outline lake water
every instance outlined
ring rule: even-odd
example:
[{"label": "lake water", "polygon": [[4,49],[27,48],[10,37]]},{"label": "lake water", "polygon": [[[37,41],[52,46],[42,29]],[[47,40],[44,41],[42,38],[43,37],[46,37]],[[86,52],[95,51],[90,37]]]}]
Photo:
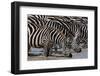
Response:
[{"label": "lake water", "polygon": [[[78,53],[72,52],[73,57],[71,58],[74,59],[81,59],[88,58],[88,49],[82,49],[82,52]],[[37,54],[37,58],[39,56],[43,56],[44,52],[44,49],[42,48],[31,48],[32,52],[31,50],[31,53],[36,56]],[[59,49],[58,51],[63,51],[63,49]],[[61,55],[60,53],[59,55]],[[33,57],[34,57],[34,56],[33,55]],[[52,56],[52,58],[53,58],[53,57]],[[59,58],[60,58],[60,57],[59,56]]]}]

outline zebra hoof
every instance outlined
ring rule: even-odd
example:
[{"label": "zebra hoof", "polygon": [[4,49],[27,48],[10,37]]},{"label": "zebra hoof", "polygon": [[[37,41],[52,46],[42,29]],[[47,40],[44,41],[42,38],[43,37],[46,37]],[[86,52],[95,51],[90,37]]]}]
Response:
[{"label": "zebra hoof", "polygon": [[72,58],[72,54],[70,52],[69,54],[65,54],[66,57]]}]

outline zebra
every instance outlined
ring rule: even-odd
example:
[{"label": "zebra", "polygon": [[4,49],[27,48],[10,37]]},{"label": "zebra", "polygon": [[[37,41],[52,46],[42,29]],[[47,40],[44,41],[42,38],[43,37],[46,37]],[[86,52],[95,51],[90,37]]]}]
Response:
[{"label": "zebra", "polygon": [[[64,17],[62,17],[58,19],[56,18],[58,17],[50,17],[48,18],[46,15],[46,17],[42,17],[41,15],[41,17],[33,15],[30,17],[32,18],[30,23],[30,20],[28,25],[34,25],[37,29],[34,30],[40,30],[40,31],[42,30],[38,28],[42,27],[46,27],[44,26],[51,28],[49,29],[53,28],[51,29],[56,30],[58,29],[59,31],[63,31],[63,35],[66,36],[66,39],[65,40],[68,38],[70,38],[69,42],[70,41],[74,42],[71,44],[75,44],[76,42],[76,40],[79,35],[79,25],[75,25],[75,23],[73,23],[74,21],[73,22],[67,21],[69,22],[65,21],[67,22],[61,20],[63,19],[60,19]],[[55,41],[57,40],[55,40],[48,41],[54,45],[55,44],[59,44]],[[82,50],[79,48],[77,48],[76,52],[80,52]],[[32,40],[30,38],[32,37],[33,33],[29,34],[30,36],[29,40]],[[70,35],[71,34],[73,33],[74,35],[72,38]],[[68,31],[69,29],[69,34],[70,32],[69,37],[68,34],[68,33],[65,33]],[[33,19],[37,21],[38,22],[33,22]],[[32,28],[34,27],[32,26],[31,26]],[[71,53],[70,56],[72,56]],[[49,19],[48,21],[47,18]],[[51,33],[50,31],[49,34]],[[57,34],[60,32],[56,33]],[[67,36],[65,35],[66,34],[67,34]]]},{"label": "zebra", "polygon": [[[72,39],[70,39],[70,42],[72,40],[72,44],[77,44],[77,46],[79,46],[80,49],[80,51],[77,51],[77,52],[80,52],[81,51],[81,47],[80,46],[81,43],[84,43],[86,45],[88,41],[87,21],[85,17],[85,21],[81,22],[80,23],[75,20],[71,20],[69,21],[66,19],[65,18],[55,18],[54,21],[58,22],[58,23],[60,23],[61,25],[64,25],[68,27],[70,31],[72,32],[74,35],[76,35],[74,39],[75,41],[73,41],[73,38]],[[77,49],[74,49],[74,50],[77,50]],[[73,47],[74,48],[74,47]],[[75,47],[76,48],[76,47]],[[78,48],[78,47],[77,48]]]},{"label": "zebra", "polygon": [[[43,26],[46,27],[44,26],[49,27],[51,27],[55,29],[59,29],[60,31],[63,30],[63,26],[62,26],[55,22],[49,20],[48,22],[48,19],[52,18],[54,18],[50,16],[50,17],[43,15],[28,15],[28,25],[33,25],[35,29],[36,30],[41,27]],[[31,29],[30,27],[33,27],[31,26],[27,27]],[[29,32],[32,33],[32,30]]]},{"label": "zebra", "polygon": [[[43,26],[45,27],[46,26],[46,27],[51,27],[55,29],[59,29],[60,32],[61,30],[65,29],[62,25],[59,25],[59,23],[55,22],[52,21],[52,18],[56,18],[54,16],[45,16],[45,15],[28,15],[28,22],[29,24],[28,25],[34,25],[36,30],[39,28]],[[57,48],[56,46],[56,42],[55,42],[54,48],[55,48],[55,53]],[[29,27],[30,27],[30,26]],[[31,26],[32,27],[32,26]],[[30,28],[31,29],[31,28]],[[59,45],[60,45],[60,44]]]},{"label": "zebra", "polygon": [[[69,42],[70,41],[72,41],[72,46],[76,45],[75,46],[77,47],[74,47],[72,48],[78,52],[82,51],[81,50],[81,47],[80,49],[79,47],[80,50],[76,49],[73,48],[78,48],[77,46],[78,46],[76,42],[78,41],[76,40],[80,41],[78,40],[79,36],[82,37],[85,35],[87,34],[85,34],[86,30],[84,32],[83,27],[84,26],[80,27],[79,23],[78,25],[77,22],[73,21],[70,21],[70,22],[66,20],[65,22],[65,18],[63,21],[63,18],[57,18],[57,17],[52,21],[55,21],[59,23],[60,25],[64,26],[64,24],[67,28],[68,26],[68,28],[75,36],[75,38],[70,38]],[[83,38],[84,39],[87,37]],[[82,39],[81,37],[80,39]],[[81,29],[81,30],[80,31],[80,29]],[[73,41],[73,39],[74,39],[74,40]]]},{"label": "zebra", "polygon": [[[57,22],[51,19],[51,20],[47,22],[46,26],[49,27],[51,27],[57,30],[58,28],[59,31],[63,31],[63,33],[66,37],[65,41],[63,42],[67,42],[67,38],[72,38],[72,41],[74,36],[75,38],[75,36],[72,32],[72,30],[71,32],[69,26],[64,25],[66,24],[60,23],[57,21]],[[57,45],[60,47],[62,47],[62,45],[56,42],[54,44],[55,54],[57,51],[57,47],[58,49]],[[69,54],[70,53],[68,49],[67,51],[68,53],[70,56],[71,58],[72,56],[72,54]],[[76,49],[79,50],[80,53],[82,51],[80,49]],[[66,48],[65,49],[68,47],[66,46],[65,46]],[[65,43],[63,44],[65,45]],[[69,34],[68,35],[68,33],[69,33]],[[73,46],[73,45],[72,44],[72,46]],[[76,50],[76,52],[77,52],[77,51]]]},{"label": "zebra", "polygon": [[[61,31],[58,29],[56,29],[50,26],[51,25],[53,25],[54,23],[53,21],[53,24],[51,24],[51,21],[48,21],[45,26],[39,26],[39,25],[35,23],[36,24],[32,23],[32,20],[31,23],[29,18],[28,23],[28,39],[29,45],[28,44],[29,49],[31,46],[40,48],[41,47],[42,47],[46,49],[49,47],[49,43],[50,44],[52,48],[52,45],[56,43],[59,44],[62,42],[64,42],[64,39],[62,39],[68,36],[67,33],[68,35],[67,31],[68,31],[66,27],[66,30],[64,26],[61,34]],[[36,42],[34,40],[37,38],[39,38],[39,37],[40,35],[39,34],[43,35],[41,36],[43,37],[40,37],[41,39],[40,40],[41,42],[43,38],[44,39],[48,39],[46,40],[40,44],[43,44],[39,46],[40,45],[36,45],[36,46],[32,44]],[[44,42],[45,44],[45,41],[47,42],[46,45],[42,46],[43,45]],[[46,33],[43,34],[42,31],[46,32]],[[59,36],[61,38],[59,41]],[[38,41],[36,43],[40,42],[39,41],[38,39]],[[72,56],[70,53],[69,56]],[[51,31],[49,30],[54,29]],[[59,26],[61,26],[60,24]],[[37,35],[38,37],[36,37]],[[44,47],[48,47],[46,48]],[[47,54],[46,56],[48,56]],[[45,31],[44,30],[45,28]],[[45,38],[46,37],[48,38]],[[49,39],[50,38],[52,39]]]},{"label": "zebra", "polygon": [[[52,18],[51,19],[51,20],[58,23],[63,26],[65,26],[72,32],[73,32],[74,35],[78,35],[75,37],[77,38],[73,40],[75,40],[72,44],[78,44],[76,45],[80,47],[78,48],[82,48],[81,45],[82,43],[84,47],[85,44],[87,48],[87,46],[88,42],[87,44],[88,40],[88,29],[87,31],[88,18],[87,17],[83,17],[69,16],[56,16]],[[70,41],[74,39],[73,38],[71,39],[70,40]],[[74,43],[74,42],[75,42],[76,43]],[[74,50],[75,50],[75,49],[74,48]],[[77,49],[76,48],[76,50],[77,50]],[[80,50],[81,52],[81,49]]]},{"label": "zebra", "polygon": [[[29,41],[30,39],[29,44],[29,46],[37,48],[44,48],[45,52],[45,54],[44,54],[46,57],[50,55],[49,54],[50,48],[52,48],[55,42],[59,44],[60,43],[62,43],[63,47],[64,51],[65,50],[64,46],[65,48],[64,43],[65,40],[63,39],[66,39],[64,33],[63,35],[63,31],[61,31],[48,27],[41,27],[43,28],[38,28],[40,29],[36,30],[34,34],[32,33],[33,34],[29,36],[32,36],[28,38],[30,38]],[[72,56],[70,53],[69,56]],[[65,54],[65,53],[64,52],[64,54]],[[67,55],[68,55],[68,54],[67,53]]]},{"label": "zebra", "polygon": [[88,17],[74,17],[71,19],[75,19],[74,20],[80,27],[80,34],[77,39],[76,41],[78,45],[84,44],[83,45],[83,46],[80,47],[83,48],[84,48],[85,45],[85,48],[89,47],[87,46],[88,44],[88,29],[87,31],[88,27],[87,25],[88,23]]},{"label": "zebra", "polygon": [[[81,23],[80,26],[80,35],[77,39],[77,43],[79,44],[83,44],[82,48],[86,48],[88,47],[88,29],[87,31],[88,28],[87,23]],[[86,47],[84,47],[84,46],[85,46]]]}]

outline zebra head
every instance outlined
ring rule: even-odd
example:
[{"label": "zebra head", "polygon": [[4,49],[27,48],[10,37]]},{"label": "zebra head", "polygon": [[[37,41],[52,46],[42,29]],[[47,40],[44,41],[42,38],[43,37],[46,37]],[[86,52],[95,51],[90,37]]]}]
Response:
[{"label": "zebra head", "polygon": [[78,44],[77,40],[79,35],[81,34],[78,32],[74,34],[76,35],[71,39],[71,44],[70,42],[71,46],[71,47],[75,52],[80,53],[82,51],[81,48],[80,44]]}]

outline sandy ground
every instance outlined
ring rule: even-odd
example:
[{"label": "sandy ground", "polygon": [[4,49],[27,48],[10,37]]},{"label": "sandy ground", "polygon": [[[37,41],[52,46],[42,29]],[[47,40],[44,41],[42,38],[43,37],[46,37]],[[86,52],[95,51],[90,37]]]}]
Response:
[{"label": "sandy ground", "polygon": [[72,55],[73,55],[72,58],[66,57],[62,54],[55,54],[51,56],[45,57],[41,55],[39,56],[28,56],[28,60],[30,61],[37,60],[54,60],[67,59],[81,59],[88,58],[88,50],[86,49],[82,49],[82,52],[78,53],[73,52]]}]

